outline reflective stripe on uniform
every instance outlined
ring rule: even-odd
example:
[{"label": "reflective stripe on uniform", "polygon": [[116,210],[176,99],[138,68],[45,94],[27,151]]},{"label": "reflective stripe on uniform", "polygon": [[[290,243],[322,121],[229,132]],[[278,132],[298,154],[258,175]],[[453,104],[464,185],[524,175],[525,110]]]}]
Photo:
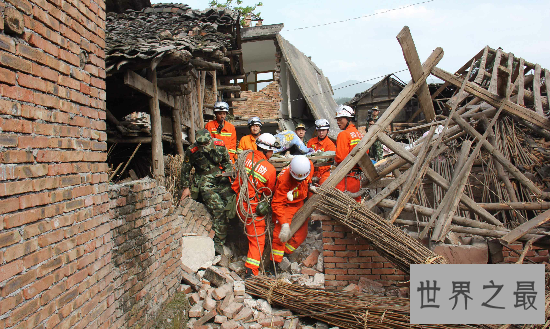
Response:
[{"label": "reflective stripe on uniform", "polygon": [[286,242],[285,246],[289,251],[293,252],[297,249],[295,248],[289,244],[287,243]]},{"label": "reflective stripe on uniform", "polygon": [[[268,180],[267,179],[263,177],[263,176],[256,172],[255,173],[254,171],[253,176],[263,183],[264,183]],[[252,169],[246,168],[245,167],[247,174],[251,175],[250,174],[250,170]]]},{"label": "reflective stripe on uniform", "polygon": [[228,152],[231,153],[235,153],[237,152],[233,149],[228,149]]},{"label": "reflective stripe on uniform", "polygon": [[357,145],[360,141],[360,139],[353,139],[350,141],[350,145]]},{"label": "reflective stripe on uniform", "polygon": [[284,256],[284,250],[278,250],[272,249],[272,254],[278,256]]},{"label": "reflective stripe on uniform", "polygon": [[250,264],[254,266],[259,267],[260,263],[260,261],[258,260],[256,260],[252,258],[247,258],[246,263]]}]

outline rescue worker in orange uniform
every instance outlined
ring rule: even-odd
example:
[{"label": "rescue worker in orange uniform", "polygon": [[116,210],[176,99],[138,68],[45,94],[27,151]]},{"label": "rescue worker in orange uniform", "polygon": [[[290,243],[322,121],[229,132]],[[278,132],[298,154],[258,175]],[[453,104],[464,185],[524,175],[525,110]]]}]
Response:
[{"label": "rescue worker in orange uniform", "polygon": [[261,129],[262,125],[261,119],[258,117],[253,117],[248,120],[248,126],[251,134],[241,137],[237,150],[237,152],[241,152],[245,150],[257,150],[256,140],[260,134]]},{"label": "rescue worker in orange uniform", "polygon": [[[340,105],[336,110],[336,117],[338,126],[342,131],[337,135],[336,154],[334,159],[335,165],[340,164],[347,156],[353,148],[355,148],[362,138],[363,136],[356,128],[352,122],[355,112],[350,106]],[[357,164],[347,176],[340,182],[336,186],[336,188],[342,191],[348,191],[354,193],[359,191],[361,186],[360,181],[360,169]],[[360,196],[355,198],[356,201],[360,202],[361,198]]]},{"label": "rescue worker in orange uniform", "polygon": [[229,153],[231,160],[234,164],[236,156],[237,136],[235,127],[230,123],[224,120],[229,112],[229,105],[225,102],[215,102],[213,111],[215,115],[215,119],[207,123],[205,127],[210,133],[213,138],[219,139],[223,141]]},{"label": "rescue worker in orange uniform", "polygon": [[[316,151],[325,152],[332,151],[336,151],[336,147],[334,143],[327,137],[329,131],[330,125],[327,119],[320,119],[315,121],[317,136],[309,140],[306,147],[312,148]],[[318,184],[321,185],[329,177],[330,173],[330,165],[326,166],[322,166],[315,169],[314,176],[319,179]]]},{"label": "rescue worker in orange uniform", "polygon": [[303,225],[291,237],[290,225],[293,217],[297,211],[301,208],[308,193],[309,185],[313,177],[314,167],[312,162],[305,155],[297,155],[292,160],[289,166],[286,167],[279,173],[272,202],[272,217],[274,224],[271,259],[277,263],[281,262],[285,253],[290,254],[303,243],[307,236],[308,230],[308,221],[305,221]]},{"label": "rescue worker in orange uniform", "polygon": [[233,190],[237,193],[237,202],[239,202],[240,190],[244,179],[248,179],[248,193],[249,203],[243,200],[242,204],[237,206],[238,215],[245,224],[245,228],[247,235],[249,248],[245,265],[246,269],[245,278],[258,275],[260,263],[265,244],[265,228],[266,230],[265,216],[269,209],[269,202],[266,198],[271,197],[275,188],[276,180],[276,171],[273,165],[267,161],[273,154],[275,147],[275,138],[272,134],[264,133],[256,139],[258,150],[254,150],[247,155],[244,165],[249,177],[243,177],[237,176],[232,185]]}]

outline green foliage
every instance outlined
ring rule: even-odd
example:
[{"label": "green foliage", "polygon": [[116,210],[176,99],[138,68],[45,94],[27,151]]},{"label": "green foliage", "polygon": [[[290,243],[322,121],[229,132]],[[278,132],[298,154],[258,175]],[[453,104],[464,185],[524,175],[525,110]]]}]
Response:
[{"label": "green foliage", "polygon": [[211,7],[224,8],[228,8],[239,12],[241,18],[240,23],[244,27],[245,19],[249,14],[253,20],[261,19],[261,12],[256,12],[257,9],[263,5],[261,1],[257,3],[252,6],[243,6],[243,0],[226,0],[224,4],[222,1],[224,0],[212,0],[208,3]]}]

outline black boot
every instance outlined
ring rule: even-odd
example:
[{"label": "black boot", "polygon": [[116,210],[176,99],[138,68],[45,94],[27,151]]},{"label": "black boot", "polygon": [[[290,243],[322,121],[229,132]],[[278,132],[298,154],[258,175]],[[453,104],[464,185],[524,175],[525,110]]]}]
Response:
[{"label": "black boot", "polygon": [[253,276],[253,272],[252,269],[248,268],[247,267],[244,275],[244,278],[245,280]]}]

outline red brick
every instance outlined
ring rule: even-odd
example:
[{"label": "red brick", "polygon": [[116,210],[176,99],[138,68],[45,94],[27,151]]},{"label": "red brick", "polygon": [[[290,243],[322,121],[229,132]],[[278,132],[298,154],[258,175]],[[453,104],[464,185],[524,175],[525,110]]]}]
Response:
[{"label": "red brick", "polygon": [[30,61],[24,59],[6,52],[0,51],[0,65],[11,68],[15,70],[21,71],[29,73],[32,73],[32,65]]},{"label": "red brick", "polygon": [[6,262],[10,262],[15,259],[19,258],[34,251],[38,249],[38,245],[36,239],[28,241],[27,241],[21,244],[18,244],[7,248],[4,252],[4,258]]},{"label": "red brick", "polygon": [[[0,203],[0,214],[8,213],[11,212],[15,211],[19,209],[19,198],[15,197],[14,198],[4,199]],[[0,226],[2,225],[0,222]]]},{"label": "red brick", "polygon": [[26,268],[29,268],[46,260],[52,257],[52,249],[49,247],[42,249],[27,256],[23,257],[23,261]]},{"label": "red brick", "polygon": [[1,248],[17,243],[21,241],[21,236],[19,232],[15,230],[11,230],[13,231],[9,231],[0,233],[0,248]]},{"label": "red brick", "polygon": [[382,268],[378,269],[374,268],[376,269],[372,269],[372,273],[375,274],[394,274],[394,269],[390,268]]},{"label": "red brick", "polygon": [[336,257],[356,257],[357,255],[357,251],[336,251],[335,254]]},{"label": "red brick", "polygon": [[46,92],[46,83],[44,80],[28,75],[19,72],[17,80],[20,86],[27,87],[27,88],[39,90],[43,92]]},{"label": "red brick", "polygon": [[347,262],[348,260],[347,258],[337,257],[325,257],[324,260],[324,262],[328,262],[341,263]]},{"label": "red brick", "polygon": [[18,44],[17,47],[17,55],[22,56],[35,62],[38,62],[44,64],[46,61],[45,56],[46,56],[44,52],[39,50],[41,49],[39,48],[31,47],[24,44]]},{"label": "red brick", "polygon": [[34,313],[40,306],[39,301],[38,299],[33,299],[35,300],[32,300],[22,304],[22,306],[14,310],[7,319],[6,323],[8,327],[12,326],[29,315]]},{"label": "red brick", "polygon": [[14,53],[16,49],[15,47],[15,43],[13,38],[9,36],[4,34],[0,34],[0,49],[3,50],[7,51],[11,53]]},{"label": "red brick", "polygon": [[57,83],[59,75],[59,73],[45,66],[40,65],[35,63],[32,63],[32,71],[34,75],[38,76],[43,78],[54,82]]},{"label": "red brick", "polygon": [[22,260],[18,260],[5,264],[7,265],[0,266],[0,282],[2,282],[10,278],[23,271],[24,269],[23,262]]},{"label": "red brick", "polygon": [[326,250],[331,250],[335,251],[346,250],[346,246],[344,245],[338,245],[324,244],[323,249]]},{"label": "red brick", "polygon": [[39,280],[27,288],[23,290],[23,294],[26,300],[32,298],[41,292],[47,289],[53,284],[54,280],[53,276],[47,276]]},{"label": "red brick", "polygon": [[14,73],[13,71],[3,68],[0,67],[0,82],[6,83],[11,85],[15,85],[16,79],[15,71]]},{"label": "red brick", "polygon": [[[0,315],[4,314],[11,310],[12,310],[23,301],[23,297],[21,292],[11,297],[1,299],[0,302]],[[4,329],[5,328],[1,325],[0,324],[0,328]]]},{"label": "red brick", "polygon": [[36,274],[36,270],[31,270],[24,274],[17,275],[12,279],[5,284],[1,289],[1,293],[2,297],[5,297],[18,289],[22,288],[32,282],[37,278]]}]

